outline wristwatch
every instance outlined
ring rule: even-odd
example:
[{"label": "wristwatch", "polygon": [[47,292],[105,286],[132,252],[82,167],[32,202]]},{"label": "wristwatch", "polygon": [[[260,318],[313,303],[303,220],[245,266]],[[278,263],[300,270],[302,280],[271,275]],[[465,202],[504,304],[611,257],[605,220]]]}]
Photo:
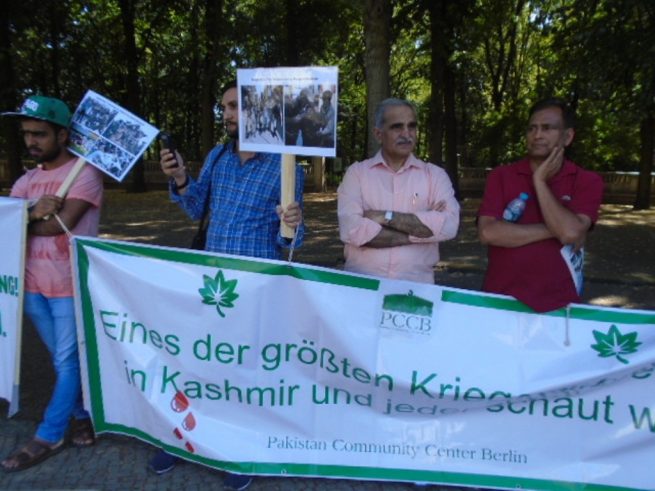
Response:
[{"label": "wristwatch", "polygon": [[390,223],[390,222],[393,218],[393,211],[387,210],[384,215],[385,223]]}]

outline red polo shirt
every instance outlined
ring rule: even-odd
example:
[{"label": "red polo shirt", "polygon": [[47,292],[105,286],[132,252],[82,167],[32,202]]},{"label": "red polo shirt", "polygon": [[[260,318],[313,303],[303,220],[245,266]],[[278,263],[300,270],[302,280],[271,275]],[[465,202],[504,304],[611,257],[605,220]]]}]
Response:
[{"label": "red polo shirt", "polygon": [[[483,291],[512,295],[538,312],[550,311],[580,300],[568,269],[560,252],[562,245],[558,240],[553,238],[513,248],[493,246],[488,246],[488,265],[483,287]],[[517,223],[522,224],[532,224],[544,222],[536,197],[529,160],[525,159],[509,165],[499,166],[489,174],[478,216],[489,216],[501,220],[504,209],[510,201],[524,191],[530,196],[524,213]],[[548,183],[549,188],[565,207],[573,213],[587,215],[595,224],[602,198],[603,185],[602,178],[596,173],[583,169],[566,159],[561,170]]]}]

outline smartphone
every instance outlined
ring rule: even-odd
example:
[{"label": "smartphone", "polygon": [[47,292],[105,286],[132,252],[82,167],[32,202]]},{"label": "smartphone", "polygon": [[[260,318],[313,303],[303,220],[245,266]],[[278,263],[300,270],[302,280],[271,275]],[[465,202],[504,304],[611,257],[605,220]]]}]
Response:
[{"label": "smartphone", "polygon": [[177,162],[175,151],[176,150],[175,145],[172,138],[170,134],[166,132],[160,132],[159,137],[162,147],[171,151],[175,159],[176,159],[174,167],[178,167],[180,162]]}]

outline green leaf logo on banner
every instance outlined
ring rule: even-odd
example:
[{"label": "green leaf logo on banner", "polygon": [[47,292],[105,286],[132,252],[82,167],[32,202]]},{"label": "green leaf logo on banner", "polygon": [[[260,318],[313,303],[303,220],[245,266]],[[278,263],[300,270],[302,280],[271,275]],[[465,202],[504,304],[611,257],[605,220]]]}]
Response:
[{"label": "green leaf logo on banner", "polygon": [[610,357],[614,356],[621,362],[625,364],[630,362],[622,356],[637,352],[637,347],[643,343],[637,341],[637,333],[634,332],[623,335],[616,326],[613,324],[606,334],[595,330],[593,332],[597,344],[591,345],[592,348],[598,352],[598,356],[603,357]]},{"label": "green leaf logo on banner", "polygon": [[240,296],[234,292],[237,285],[237,279],[226,280],[221,269],[214,278],[203,274],[204,287],[198,290],[203,299],[202,302],[207,305],[215,305],[218,313],[222,317],[226,317],[221,308],[234,308],[234,301]]}]

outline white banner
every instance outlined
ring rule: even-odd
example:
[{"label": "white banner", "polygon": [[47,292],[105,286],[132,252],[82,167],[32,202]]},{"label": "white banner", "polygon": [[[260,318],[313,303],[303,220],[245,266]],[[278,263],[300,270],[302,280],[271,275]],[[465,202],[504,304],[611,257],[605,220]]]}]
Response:
[{"label": "white banner", "polygon": [[427,482],[501,488],[558,489],[654,489],[651,461],[655,451],[655,312],[576,306],[546,315],[534,314],[510,298],[411,282],[381,280],[308,266],[98,240],[76,239],[77,299],[82,356],[87,400],[98,432],[116,432],[143,439],[191,461],[226,470],[265,475],[294,475]]},{"label": "white banner", "polygon": [[18,398],[22,315],[24,267],[26,229],[27,201],[13,198],[0,197],[0,229],[4,237],[0,242],[0,398],[10,401],[8,415],[11,416],[19,410],[19,396]]}]

